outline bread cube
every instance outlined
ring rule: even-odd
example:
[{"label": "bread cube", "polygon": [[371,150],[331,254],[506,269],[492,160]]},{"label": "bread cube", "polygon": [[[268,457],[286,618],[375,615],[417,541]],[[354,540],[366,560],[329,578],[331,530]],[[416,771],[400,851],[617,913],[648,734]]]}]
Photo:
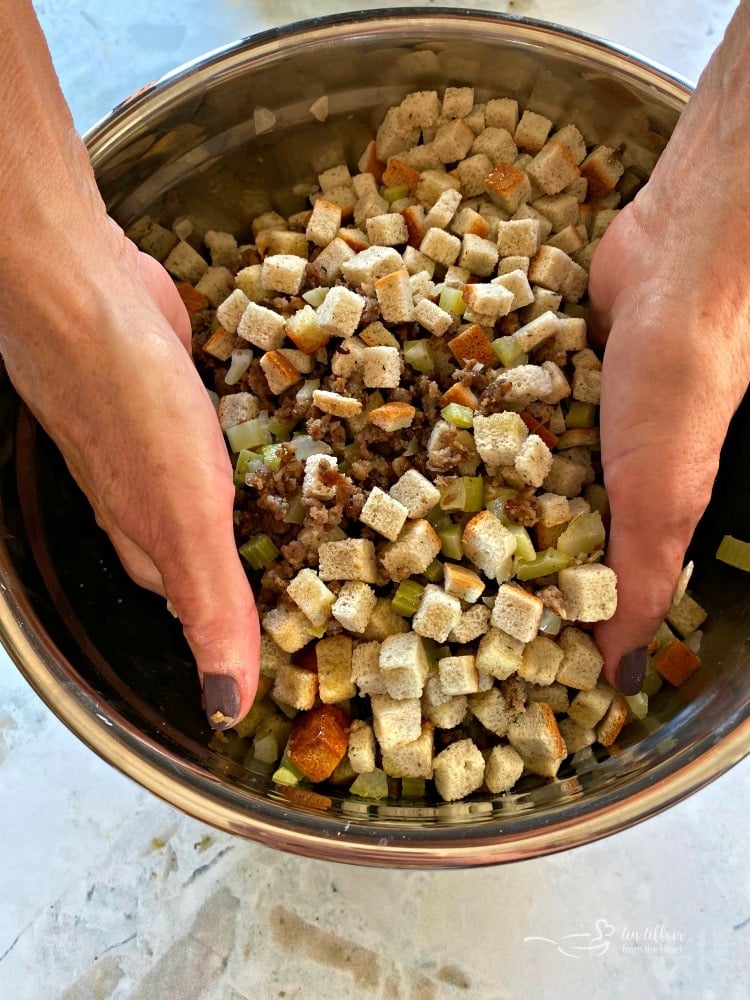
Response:
[{"label": "bread cube", "polygon": [[433,774],[434,736],[434,726],[428,722],[422,723],[420,736],[414,741],[391,749],[382,751],[382,766],[386,774],[394,778],[432,778]]},{"label": "bread cube", "polygon": [[504,398],[506,405],[521,408],[527,407],[530,403],[541,400],[547,401],[552,388],[552,382],[549,374],[541,365],[519,365],[504,372],[502,376],[503,380],[510,383],[510,388],[505,394]]},{"label": "bread cube", "polygon": [[345,263],[352,260],[355,256],[355,251],[340,234],[324,247],[314,260],[307,265],[311,281],[316,281],[321,286],[331,286],[338,280],[342,273],[342,268]]},{"label": "bread cube", "polygon": [[425,232],[431,228],[446,229],[449,225],[462,201],[462,192],[452,187],[446,187],[439,195],[425,215],[423,225]]},{"label": "bread cube", "polygon": [[438,128],[432,143],[432,147],[440,162],[445,164],[454,163],[463,159],[469,151],[474,141],[474,133],[463,120],[459,119],[442,124]]},{"label": "bread cube", "polygon": [[[477,363],[484,366],[490,367],[496,364],[496,358],[491,344],[481,326],[475,323],[448,341],[448,346],[456,359],[462,367],[469,367]],[[494,295],[494,300],[498,307],[502,309],[509,305],[513,297],[503,290],[505,295]],[[464,293],[468,287],[479,289],[493,286],[470,286],[464,285]]]},{"label": "bread cube", "polygon": [[322,411],[345,419],[350,419],[360,414],[362,410],[362,402],[352,397],[344,396],[338,393],[326,390],[317,389],[312,392],[312,403]]},{"label": "bread cube", "polygon": [[280,665],[275,676],[272,691],[273,699],[300,711],[307,711],[314,706],[318,691],[318,675],[312,671],[288,663]]},{"label": "bread cube", "polygon": [[208,265],[202,256],[186,241],[180,240],[169,252],[163,262],[165,268],[176,279],[195,285],[207,271]]},{"label": "bread cube", "polygon": [[596,726],[596,740],[606,747],[611,747],[624,726],[628,718],[628,703],[625,697],[620,693],[616,692],[604,717]]},{"label": "bread cube", "polygon": [[333,499],[336,494],[336,485],[327,478],[332,473],[337,472],[338,460],[335,456],[321,454],[312,454],[305,459],[305,468],[302,486],[303,496],[321,499]]},{"label": "bread cube", "polygon": [[532,351],[551,337],[555,336],[560,328],[560,321],[555,312],[548,310],[543,313],[521,327],[513,335],[514,339],[522,351],[527,352]]},{"label": "bread cube", "polygon": [[[247,301],[246,307],[242,313],[235,329],[239,336],[265,351],[275,350],[281,347],[285,338],[285,320],[281,315],[254,302]],[[233,295],[239,294],[246,298],[243,293],[236,290]]]},{"label": "bread cube", "polygon": [[494,166],[494,161],[488,156],[482,153],[475,153],[474,155],[468,156],[454,167],[451,173],[460,180],[461,190],[465,198],[476,197],[485,193],[484,180],[487,174]]},{"label": "bread cube", "polygon": [[259,412],[259,402],[257,397],[248,392],[240,392],[220,397],[217,413],[221,428],[225,432],[233,427],[257,417]]},{"label": "bread cube", "polygon": [[266,379],[271,394],[280,395],[289,388],[302,380],[301,374],[289,360],[277,350],[272,350],[264,353],[260,358],[260,364]]},{"label": "bread cube", "polygon": [[539,598],[514,584],[502,583],[499,589],[493,609],[491,621],[493,626],[505,632],[522,642],[527,643],[537,636],[544,606]]},{"label": "bread cube", "polygon": [[397,540],[386,544],[381,555],[381,563],[392,580],[399,581],[413,575],[421,574],[437,556],[441,548],[441,541],[433,527],[424,519],[408,520]]},{"label": "bread cube", "polygon": [[[481,318],[483,325],[494,325],[497,319],[508,314],[513,307],[514,299],[514,294],[501,284],[493,283],[485,283],[475,284],[471,283],[465,285],[463,291],[463,297],[471,313]],[[494,356],[490,359],[487,352],[487,360],[482,362],[489,366],[496,363]],[[470,318],[467,311],[464,318]]]},{"label": "bread cube", "polygon": [[592,745],[597,739],[596,733],[594,729],[589,727],[584,728],[570,718],[562,718],[559,723],[559,727],[560,733],[565,743],[568,754],[573,754]]},{"label": "bread cube", "polygon": [[518,713],[516,709],[511,709],[499,688],[493,686],[489,690],[469,696],[468,701],[469,709],[474,716],[484,727],[497,736],[502,737],[506,735],[510,724],[516,717]]},{"label": "bread cube", "polygon": [[391,541],[395,541],[404,525],[409,513],[407,508],[397,500],[376,486],[371,489],[359,516],[359,520]]},{"label": "bread cube", "polygon": [[351,678],[353,646],[352,639],[346,636],[340,635],[321,638],[315,645],[320,699],[324,704],[334,704],[345,700],[356,695],[356,688]]},{"label": "bread cube", "polygon": [[568,498],[564,496],[552,493],[544,493],[536,496],[539,512],[539,522],[545,527],[552,527],[567,523],[571,518]]},{"label": "bread cube", "polygon": [[505,270],[499,273],[492,283],[503,287],[513,295],[513,300],[511,304],[511,311],[515,311],[533,303],[534,295],[527,278],[526,271],[520,268],[515,268],[511,270]]},{"label": "bread cube", "polygon": [[407,508],[409,518],[416,519],[422,518],[440,501],[440,492],[427,478],[415,469],[408,469],[389,489],[390,496]]},{"label": "bread cube", "polygon": [[[432,723],[437,729],[452,729],[461,724],[467,713],[468,702],[466,696],[445,696],[447,700],[432,704],[423,694],[422,705],[422,713],[425,719]],[[430,676],[425,687],[425,694],[432,678]],[[434,680],[439,681],[436,676]]]},{"label": "bread cube", "polygon": [[369,388],[396,388],[400,385],[401,369],[401,362],[400,351],[396,348],[385,346],[377,346],[375,347],[365,347],[363,354],[363,372],[364,384]]},{"label": "bread cube", "polygon": [[497,264],[499,257],[498,249],[492,242],[475,235],[468,233],[463,236],[461,252],[458,261],[458,266],[465,268],[473,274],[478,276],[487,277],[492,274]]},{"label": "bread cube", "polygon": [[499,162],[485,177],[485,189],[492,201],[505,211],[511,214],[516,211],[521,203],[529,200],[531,196],[531,187],[528,176],[523,170],[511,164]]},{"label": "bread cube", "polygon": [[368,324],[358,335],[359,340],[367,347],[378,346],[389,346],[398,348],[400,345],[396,337],[379,321]]},{"label": "bread cube", "polygon": [[491,609],[482,603],[477,603],[462,612],[459,621],[451,631],[448,638],[448,642],[464,644],[484,636],[489,630]]},{"label": "bread cube", "polygon": [[516,547],[516,538],[502,523],[497,517],[489,511],[485,510],[478,513],[467,523],[462,534],[461,543],[464,553],[486,577],[501,583],[510,577],[512,570],[512,560]]},{"label": "bread cube", "polygon": [[[320,326],[318,315],[311,305],[308,304],[294,313],[285,321],[284,332],[300,351],[308,355],[313,355],[320,348],[325,346],[330,341],[330,334]],[[238,331],[242,335],[242,328],[245,318],[244,316]]]},{"label": "bread cube", "polygon": [[587,475],[585,467],[564,456],[554,455],[550,469],[543,483],[545,491],[565,496],[569,499],[579,495]]},{"label": "bread cube", "polygon": [[371,703],[373,714],[373,726],[375,735],[382,750],[390,750],[412,743],[420,737],[422,732],[421,707],[420,698],[410,698],[396,699],[387,694],[382,695],[371,695]]},{"label": "bread cube", "polygon": [[592,689],[581,691],[573,698],[568,711],[569,717],[583,728],[593,728],[605,715],[615,695],[615,690],[601,678]]},{"label": "bread cube", "polygon": [[341,263],[341,273],[349,284],[359,287],[366,283],[372,285],[380,278],[389,273],[403,269],[404,263],[400,254],[394,248],[375,246],[363,250],[350,259]]},{"label": "bread cube", "polygon": [[449,802],[464,798],[481,787],[484,777],[485,764],[483,756],[471,739],[465,739],[451,744],[433,759],[433,774],[437,791],[444,800]]},{"label": "bread cube", "polygon": [[319,627],[325,624],[329,619],[335,596],[312,569],[303,567],[287,585],[287,595],[304,613],[313,626]]},{"label": "bread cube", "polygon": [[441,685],[446,694],[451,695],[471,694],[477,692],[479,683],[475,655],[463,655],[443,657],[438,660],[438,671]]},{"label": "bread cube", "polygon": [[[434,275],[436,265],[434,261],[429,258],[413,246],[410,245],[405,247],[402,253],[403,263],[410,275],[425,273],[432,279]],[[421,242],[424,232],[417,241]]]},{"label": "bread cube", "polygon": [[227,361],[232,355],[234,349],[235,335],[219,326],[203,344],[202,349],[204,352],[221,361]]},{"label": "bread cube", "polygon": [[519,112],[518,102],[511,98],[497,98],[489,100],[486,104],[485,111],[486,125],[505,129],[513,135],[518,124]]},{"label": "bread cube", "polygon": [[299,293],[304,276],[306,264],[306,257],[301,257],[294,254],[271,254],[264,259],[262,266],[261,279],[262,287],[267,291],[295,295]]},{"label": "bread cube", "polygon": [[401,699],[421,697],[429,666],[421,637],[413,632],[387,636],[381,644],[379,658],[379,668],[383,677],[387,693],[392,697]]},{"label": "bread cube", "polygon": [[362,296],[341,285],[337,285],[330,290],[321,304],[316,310],[318,322],[322,329],[331,335],[346,338],[351,337],[357,329],[366,301]]},{"label": "bread cube", "polygon": [[538,435],[530,434],[522,443],[514,461],[514,468],[524,482],[536,488],[542,485],[552,466],[552,455],[548,447]]},{"label": "bread cube", "polygon": [[609,147],[601,145],[597,147],[585,158],[580,167],[580,173],[588,181],[588,196],[590,201],[597,201],[614,189],[617,183],[624,172],[624,166],[617,151]]},{"label": "bread cube", "polygon": [[490,228],[489,224],[482,215],[468,205],[465,205],[457,211],[450,224],[450,231],[455,235],[462,237],[468,233],[484,238],[488,237],[490,232]]},{"label": "bread cube", "polygon": [[532,219],[519,219],[499,222],[497,232],[497,246],[500,257],[519,256],[531,258],[536,252],[540,244],[538,223]]},{"label": "bread cube", "polygon": [[377,571],[375,549],[372,541],[365,539],[345,539],[340,541],[322,542],[319,548],[319,575],[322,580],[357,580],[372,584],[377,581]]},{"label": "bread cube", "polygon": [[341,225],[342,212],[340,206],[324,198],[320,198],[315,201],[305,232],[306,238],[317,246],[324,247],[331,243],[336,238]]},{"label": "bread cube", "polygon": [[359,581],[345,581],[331,609],[332,616],[347,630],[359,634],[364,633],[376,604],[377,598],[374,592],[366,583]]},{"label": "bread cube", "polygon": [[553,140],[547,142],[533,158],[526,168],[529,176],[547,195],[555,195],[562,191],[579,176],[579,170],[574,156],[566,145]]},{"label": "bread cube", "polygon": [[571,385],[573,398],[582,402],[599,405],[601,400],[601,380],[602,376],[601,371],[578,368],[574,372]]},{"label": "bread cube", "polygon": [[378,427],[390,433],[411,426],[417,411],[415,407],[406,403],[393,402],[387,403],[368,412],[367,417],[368,421]]},{"label": "bread cube", "polygon": [[448,266],[455,263],[461,250],[461,239],[439,228],[428,228],[419,246],[420,252],[443,266]]},{"label": "bread cube", "polygon": [[401,634],[409,631],[409,624],[406,619],[393,610],[391,598],[378,598],[363,635],[364,639],[381,641],[389,635],[396,634]]},{"label": "bread cube", "polygon": [[552,128],[553,123],[549,118],[527,109],[522,115],[514,132],[514,139],[518,147],[533,153],[540,151],[544,145]]},{"label": "bread cube", "polygon": [[404,268],[384,276],[376,281],[374,287],[383,320],[393,324],[412,322],[414,318],[414,304],[411,281],[408,271]]},{"label": "bread cube", "polygon": [[290,653],[286,652],[280,648],[270,636],[265,635],[261,635],[260,656],[260,672],[263,677],[271,678],[275,677],[279,666],[290,662]]},{"label": "bread cube", "polygon": [[427,298],[423,298],[415,305],[413,318],[425,329],[434,336],[441,337],[452,327],[454,317]]},{"label": "bread cube", "polygon": [[459,600],[447,593],[441,588],[433,584],[428,584],[422,595],[419,606],[412,619],[412,630],[419,635],[442,643],[446,641],[450,632],[459,621],[461,614],[461,606]]},{"label": "bread cube", "polygon": [[395,246],[406,243],[408,239],[408,232],[405,220],[399,213],[390,212],[383,214],[369,217],[366,221],[365,230],[371,243],[380,246]]},{"label": "bread cube", "polygon": [[527,706],[526,711],[513,720],[508,728],[508,740],[524,761],[525,771],[547,777],[554,777],[567,754],[567,749],[561,735],[554,714],[549,706],[542,702],[535,702]]},{"label": "bread cube", "polygon": [[484,780],[488,790],[493,794],[500,794],[511,790],[523,773],[524,763],[517,751],[510,746],[496,746],[490,750],[486,762]]},{"label": "bread cube", "polygon": [[351,680],[356,686],[360,695],[371,695],[386,694],[385,681],[379,668],[380,642],[376,641],[357,643],[353,648],[351,668]]},{"label": "bread cube", "polygon": [[507,466],[513,464],[522,444],[528,436],[528,427],[516,412],[505,411],[484,416],[476,413],[473,419],[474,436],[477,450],[484,463],[489,467]]},{"label": "bread cube", "polygon": [[283,604],[269,610],[263,617],[262,621],[263,629],[284,652],[293,653],[303,648],[312,638],[310,631],[310,622],[306,615],[296,607]]},{"label": "bread cube", "polygon": [[477,135],[471,147],[472,153],[485,155],[492,161],[493,165],[501,162],[512,163],[517,159],[518,151],[512,135],[508,129],[495,126],[488,126]]},{"label": "bread cube", "polygon": [[485,588],[485,583],[477,573],[462,565],[445,562],[444,567],[444,588],[446,593],[469,603],[475,603],[481,596]]},{"label": "bread cube", "polygon": [[476,664],[479,671],[501,680],[505,680],[521,668],[524,643],[498,628],[492,627],[480,640],[477,651]]},{"label": "bread cube", "polygon": [[563,651],[559,644],[547,637],[538,635],[526,645],[523,651],[521,665],[518,671],[519,675],[529,682],[541,685],[548,685],[554,682],[563,659]]},{"label": "bread cube", "polygon": [[352,721],[349,733],[347,753],[352,769],[359,774],[372,772],[376,767],[375,748],[375,737],[371,726],[363,720],[356,719]]},{"label": "bread cube", "polygon": [[617,605],[616,575],[613,570],[602,564],[586,564],[566,568],[558,573],[558,585],[562,593],[567,619],[586,622],[596,622],[610,619],[614,615]]},{"label": "bread cube", "polygon": [[667,614],[666,619],[669,624],[681,637],[685,638],[701,626],[706,619],[707,613],[690,595],[684,594],[678,602],[672,604]]},{"label": "bread cube", "polygon": [[567,687],[557,682],[547,685],[538,685],[527,682],[526,687],[526,695],[527,703],[539,701],[547,703],[555,714],[567,712],[569,705],[569,697]]},{"label": "bread cube", "polygon": [[[445,191],[450,190],[460,193],[460,182],[442,169],[435,169],[429,168],[422,170],[416,192],[416,196],[420,205],[427,208],[436,204],[441,196]],[[446,201],[445,205],[450,204]]]}]

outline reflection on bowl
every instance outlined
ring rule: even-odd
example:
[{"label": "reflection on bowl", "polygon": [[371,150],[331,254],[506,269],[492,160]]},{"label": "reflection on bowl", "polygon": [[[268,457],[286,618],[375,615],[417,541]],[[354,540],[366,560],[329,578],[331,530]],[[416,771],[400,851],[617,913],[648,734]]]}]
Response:
[{"label": "reflection on bowl", "polygon": [[[615,832],[651,815],[701,787],[743,757],[750,743],[748,654],[750,579],[712,558],[723,533],[743,534],[743,511],[735,498],[747,496],[750,476],[740,450],[749,415],[746,405],[738,414],[725,448],[714,498],[692,545],[697,569],[692,588],[710,616],[703,643],[704,667],[679,691],[655,700],[654,711],[663,724],[653,732],[632,724],[614,749],[593,753],[574,770],[570,765],[552,782],[454,804],[358,800],[332,788],[310,791],[272,786],[264,769],[241,766],[211,749],[192,662],[180,632],[160,601],[131,584],[53,447],[5,384],[2,394],[2,499],[4,528],[0,551],[0,632],[7,649],[40,696],[74,732],[104,758],[166,800],[206,822],[275,847],[346,862],[426,867],[497,863],[565,849]],[[344,158],[353,163],[383,112],[410,90],[472,84],[479,98],[506,95],[558,121],[574,121],[589,141],[619,146],[634,169],[646,177],[690,93],[686,85],[668,74],[593,39],[530,21],[477,13],[409,10],[323,19],[270,32],[203,58],[134,96],[88,134],[89,149],[109,210],[124,226],[146,213],[168,224],[189,213],[238,232],[250,220],[261,189],[286,216],[305,206],[291,188]],[[253,110],[270,109],[277,120],[272,130],[255,135]],[[325,93],[331,113],[324,124],[311,118],[309,105]]]}]

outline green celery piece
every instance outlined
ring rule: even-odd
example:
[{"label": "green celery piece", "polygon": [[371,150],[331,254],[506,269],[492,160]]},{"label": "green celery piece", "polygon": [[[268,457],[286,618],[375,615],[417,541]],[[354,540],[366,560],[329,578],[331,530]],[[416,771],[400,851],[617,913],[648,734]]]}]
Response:
[{"label": "green celery piece", "polygon": [[484,485],[482,477],[463,476],[458,478],[443,486],[439,487],[441,494],[440,506],[444,510],[454,510],[464,512],[477,512],[483,509],[483,495]]},{"label": "green celery piece", "polygon": [[716,553],[716,559],[725,563],[735,568],[750,572],[750,543],[738,539],[730,535],[724,535],[720,543]]},{"label": "green celery piece", "polygon": [[264,464],[273,472],[277,471],[280,467],[280,461],[279,452],[280,444],[270,444],[262,447],[261,452]]},{"label": "green celery piece", "polygon": [[302,524],[307,512],[307,507],[303,504],[301,494],[297,494],[291,498],[287,511],[283,516],[283,522],[290,524]]},{"label": "green celery piece", "polygon": [[575,400],[570,403],[568,411],[565,418],[566,429],[587,428],[593,428],[596,423],[596,407],[594,404],[586,403]]},{"label": "green celery piece", "polygon": [[322,304],[326,297],[330,289],[322,286],[319,286],[302,293],[302,298],[310,305],[316,308]]},{"label": "green celery piece", "polygon": [[411,778],[407,777],[402,779],[402,797],[406,799],[423,798],[425,794],[425,779],[421,778]]},{"label": "green celery piece", "polygon": [[253,569],[261,569],[267,567],[280,554],[278,549],[268,535],[262,534],[256,534],[238,548],[241,555]]},{"label": "green celery piece", "polygon": [[293,786],[297,785],[299,782],[307,780],[306,775],[300,770],[296,766],[288,755],[284,754],[278,768],[272,775],[271,780],[278,784]]},{"label": "green celery piece", "polygon": [[495,355],[500,363],[505,367],[509,367],[523,352],[516,339],[512,336],[503,336],[492,341],[492,345]]},{"label": "green celery piece", "polygon": [[396,592],[391,602],[391,606],[396,613],[404,617],[410,617],[417,611],[425,588],[413,580],[405,579],[400,582]]},{"label": "green celery piece", "polygon": [[448,423],[458,428],[467,429],[472,428],[474,412],[470,407],[455,403],[450,403],[441,410],[441,417]]},{"label": "green celery piece", "polygon": [[567,567],[570,563],[570,557],[554,548],[549,548],[537,554],[535,559],[527,563],[520,563],[516,571],[516,575],[519,580],[529,580],[554,574]]},{"label": "green celery piece", "polygon": [[443,578],[444,572],[442,563],[436,559],[426,568],[423,575],[425,576],[430,583],[439,583]]},{"label": "green celery piece", "polygon": [[323,637],[326,633],[327,625],[315,626],[311,624],[308,627],[308,632],[311,637],[319,639]]},{"label": "green celery piece", "polygon": [[384,799],[388,797],[388,780],[386,774],[380,769],[376,769],[371,772],[359,774],[350,787],[350,793],[359,797],[377,799]]},{"label": "green celery piece", "polygon": [[275,442],[288,442],[291,438],[291,433],[296,425],[294,420],[282,420],[276,417],[272,417],[269,421],[268,428]]},{"label": "green celery piece", "polygon": [[539,628],[539,632],[544,635],[553,636],[559,635],[562,625],[562,620],[560,616],[545,607],[543,610]]},{"label": "green celery piece", "polygon": [[537,554],[527,530],[523,526],[512,523],[508,525],[508,530],[513,534],[516,539],[516,549],[515,556],[519,561],[526,562],[530,562],[535,559]]},{"label": "green celery piece", "polygon": [[438,533],[443,529],[452,525],[453,523],[448,513],[441,508],[439,504],[428,512],[425,518]]},{"label": "green celery piece", "polygon": [[461,560],[463,557],[463,552],[461,544],[462,529],[460,525],[456,524],[452,524],[442,529],[438,529],[438,535],[441,541],[441,552],[449,559]]},{"label": "green celery piece", "polygon": [[630,713],[636,719],[642,720],[648,715],[648,695],[641,691],[634,695],[626,697]]},{"label": "green celery piece", "polygon": [[661,689],[663,682],[662,678],[654,668],[650,658],[647,662],[647,667],[641,691],[651,698]]},{"label": "green celery piece", "polygon": [[394,202],[402,199],[408,196],[409,192],[409,187],[405,184],[400,185],[395,185],[383,188],[382,197],[390,204]]},{"label": "green celery piece", "polygon": [[605,532],[601,516],[598,512],[593,511],[576,515],[557,540],[557,550],[569,556],[574,556],[592,552],[604,546],[605,540]]},{"label": "green celery piece", "polygon": [[226,433],[227,439],[233,452],[237,452],[247,449],[251,450],[271,443],[271,434],[268,419],[255,418],[230,428]]},{"label": "green celery piece", "polygon": [[438,304],[441,309],[456,316],[462,316],[466,310],[466,303],[463,297],[461,289],[446,286],[441,292]]},{"label": "green celery piece", "polygon": [[434,357],[426,340],[414,340],[410,341],[405,341],[403,347],[403,353],[404,361],[413,368],[423,373],[429,373],[433,371],[435,367]]}]

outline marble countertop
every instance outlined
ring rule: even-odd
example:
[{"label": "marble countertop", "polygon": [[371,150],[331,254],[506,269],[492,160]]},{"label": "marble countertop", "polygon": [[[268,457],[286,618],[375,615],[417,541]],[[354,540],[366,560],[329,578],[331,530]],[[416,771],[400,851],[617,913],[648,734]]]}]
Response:
[{"label": "marble countertop", "polygon": [[[99,760],[60,725],[0,652],[0,999],[31,1000],[47,997],[65,1000],[314,1000],[327,996],[409,1000],[644,997],[745,998],[750,948],[750,858],[746,839],[750,766],[747,760],[691,799],[625,833],[571,852],[499,868],[449,872],[376,872],[285,855],[215,831],[167,806]],[[170,5],[143,0],[37,0],[38,11],[78,127],[84,130],[126,95],[182,62],[244,35],[306,16],[382,5],[301,0],[184,0]],[[736,6],[724,0],[526,0],[490,3],[474,0],[473,7],[529,15],[603,35],[693,78],[698,76]],[[571,935],[591,935],[604,926],[610,946],[600,953],[576,954]]]}]

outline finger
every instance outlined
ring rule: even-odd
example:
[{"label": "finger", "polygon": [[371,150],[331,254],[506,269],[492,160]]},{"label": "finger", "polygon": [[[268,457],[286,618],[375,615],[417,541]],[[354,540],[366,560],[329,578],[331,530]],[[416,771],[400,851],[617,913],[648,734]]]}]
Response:
[{"label": "finger", "polygon": [[166,320],[175,332],[183,346],[190,354],[192,335],[189,316],[182,300],[174,284],[160,263],[154,258],[144,253],[138,252],[138,268],[140,275],[160,309]]}]

